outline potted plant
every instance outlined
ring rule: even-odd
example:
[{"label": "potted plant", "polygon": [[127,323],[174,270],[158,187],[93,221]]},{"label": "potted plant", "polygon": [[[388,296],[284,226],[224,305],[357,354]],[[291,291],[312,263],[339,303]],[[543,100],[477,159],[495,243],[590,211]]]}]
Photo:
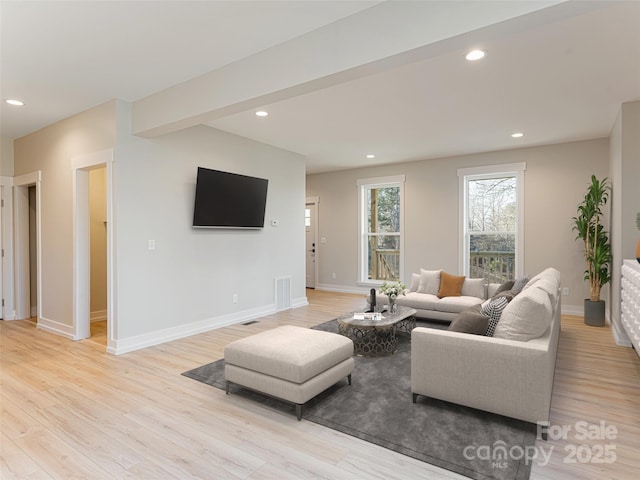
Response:
[{"label": "potted plant", "polygon": [[587,325],[598,326],[603,326],[605,322],[605,302],[600,299],[601,287],[611,280],[609,267],[612,259],[611,248],[608,235],[601,222],[602,209],[608,201],[611,188],[608,179],[599,180],[592,174],[590,183],[583,201],[578,205],[577,216],[573,218],[574,223],[573,230],[577,232],[576,240],[581,239],[584,243],[584,253],[586,264],[584,279],[589,282],[590,290],[590,298],[584,300],[584,320]]}]

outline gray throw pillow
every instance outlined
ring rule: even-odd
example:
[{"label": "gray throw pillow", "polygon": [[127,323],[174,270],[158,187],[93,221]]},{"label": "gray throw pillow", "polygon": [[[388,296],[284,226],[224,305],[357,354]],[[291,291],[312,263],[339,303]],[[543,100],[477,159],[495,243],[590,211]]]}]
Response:
[{"label": "gray throw pillow", "polygon": [[469,310],[465,310],[456,316],[449,326],[448,330],[450,331],[466,333],[480,335],[484,335],[488,327],[489,317],[477,312]]},{"label": "gray throw pillow", "polygon": [[494,294],[494,296],[502,292],[507,291],[511,291],[514,285],[514,280],[508,280],[500,285]]},{"label": "gray throw pillow", "polygon": [[529,277],[530,276],[526,275],[515,281],[511,291],[514,296],[521,292],[524,287],[528,282],[529,281]]}]

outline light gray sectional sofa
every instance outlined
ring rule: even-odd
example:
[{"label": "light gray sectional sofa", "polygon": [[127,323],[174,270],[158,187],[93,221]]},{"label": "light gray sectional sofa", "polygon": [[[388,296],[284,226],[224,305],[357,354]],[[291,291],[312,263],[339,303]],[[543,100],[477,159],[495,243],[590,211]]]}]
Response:
[{"label": "light gray sectional sofa", "polygon": [[414,403],[419,395],[435,398],[534,423],[548,422],[560,328],[560,273],[553,268],[549,268],[529,280],[521,292],[512,299],[502,311],[493,337],[453,331],[418,327],[412,331],[411,364],[411,386]]},{"label": "light gray sectional sofa", "polygon": [[[420,273],[414,273],[405,295],[399,296],[395,302],[399,305],[409,307],[417,311],[416,317],[446,321],[451,321],[460,313],[469,308],[480,304],[494,293],[500,285],[493,283],[486,285],[484,279],[464,279],[461,290],[461,295],[438,297],[440,291],[442,270],[427,270],[421,269]],[[378,305],[388,305],[388,296],[378,293],[376,299]]]}]

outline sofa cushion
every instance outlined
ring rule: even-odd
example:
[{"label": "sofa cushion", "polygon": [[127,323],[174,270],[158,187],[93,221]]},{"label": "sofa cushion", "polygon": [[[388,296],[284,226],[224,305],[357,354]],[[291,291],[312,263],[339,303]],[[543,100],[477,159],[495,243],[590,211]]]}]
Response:
[{"label": "sofa cushion", "polygon": [[441,273],[440,286],[437,295],[440,298],[452,296],[461,296],[462,287],[466,276],[455,276],[443,271]]},{"label": "sofa cushion", "polygon": [[481,298],[466,296],[460,296],[458,297],[445,297],[440,299],[435,302],[435,310],[437,311],[451,313],[459,313],[475,305],[482,303],[482,299]]},{"label": "sofa cushion", "polygon": [[489,317],[477,312],[470,310],[466,310],[455,317],[449,326],[448,330],[451,331],[480,335],[484,335],[488,327]]},{"label": "sofa cushion", "polygon": [[494,336],[494,331],[500,320],[502,313],[508,304],[509,303],[506,297],[499,295],[483,303],[480,310],[481,314],[488,316],[489,318],[488,326],[485,335],[488,336]]},{"label": "sofa cushion", "polygon": [[502,313],[500,320],[495,328],[494,337],[521,341],[527,341],[542,336],[551,324],[553,311],[550,299],[547,292],[539,288],[529,288],[518,295],[509,303]]},{"label": "sofa cushion", "polygon": [[227,345],[224,350],[225,363],[281,379],[300,384],[314,377],[353,356],[353,341],[341,335],[334,333],[288,325],[285,325],[237,340]]},{"label": "sofa cushion", "polygon": [[462,288],[461,295],[466,296],[471,296],[481,298],[485,298],[485,281],[483,278],[479,278],[475,279],[465,278]]},{"label": "sofa cushion", "polygon": [[545,280],[552,281],[559,285],[560,281],[560,272],[554,268],[550,267],[547,268],[530,279],[523,288],[524,289],[529,288],[535,285],[538,281]]},{"label": "sofa cushion", "polygon": [[416,292],[412,292],[397,298],[396,304],[419,310],[435,310],[435,305],[439,300],[436,295],[418,293]]},{"label": "sofa cushion", "polygon": [[418,289],[417,291],[420,293],[426,293],[434,295],[437,295],[440,285],[440,277],[442,270],[432,270],[432,271],[421,269],[420,272],[420,279]]}]

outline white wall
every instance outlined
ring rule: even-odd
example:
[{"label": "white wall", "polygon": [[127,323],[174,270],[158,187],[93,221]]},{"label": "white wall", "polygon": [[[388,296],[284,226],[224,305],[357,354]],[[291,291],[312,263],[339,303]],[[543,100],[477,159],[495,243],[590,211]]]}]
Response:
[{"label": "white wall", "polygon": [[[343,291],[360,291],[356,284],[357,276],[357,179],[400,174],[406,174],[405,195],[405,280],[420,268],[432,269],[441,268],[453,273],[462,272],[462,266],[458,265],[458,168],[518,162],[526,162],[525,183],[525,214],[524,265],[525,273],[534,274],[548,266],[553,266],[561,271],[563,286],[570,288],[571,295],[562,299],[566,311],[581,311],[584,299],[588,294],[588,286],[583,280],[584,264],[581,245],[575,241],[571,218],[576,214],[577,204],[582,200],[592,173],[601,178],[608,175],[608,139],[587,141],[486,153],[384,166],[308,175],[306,195],[320,197],[319,220],[319,237],[326,237],[326,244],[320,244],[319,288]],[[331,273],[336,273],[336,280],[331,279]]]},{"label": "white wall", "polygon": [[[72,159],[114,147],[114,299],[112,352],[120,353],[275,311],[275,277],[291,276],[293,306],[305,304],[304,223],[304,159],[299,155],[205,127],[196,127],[155,139],[144,139],[130,135],[131,105],[121,101],[112,101],[15,141],[15,174],[19,175],[42,170],[42,318],[49,329],[68,336],[73,324],[73,230]],[[191,227],[197,166],[225,170],[269,179],[265,229],[256,231],[195,230]],[[156,250],[147,250],[148,240],[156,240]],[[279,227],[270,227],[271,218],[279,220]],[[239,302],[233,304],[232,297],[237,293]]]},{"label": "white wall", "polygon": [[[154,341],[152,337],[130,339],[160,331],[169,336],[180,330],[207,328],[274,311],[274,278],[280,276],[292,276],[292,295],[295,304],[305,303],[304,226],[304,159],[299,155],[206,127],[195,127],[155,139],[144,139],[130,135],[130,105],[118,103],[118,139],[116,151],[118,339],[139,342]],[[265,228],[260,230],[216,230],[191,228],[196,176],[198,166],[261,177],[269,180]],[[155,240],[156,250],[148,251],[148,240]],[[279,227],[270,226],[271,219],[279,219]],[[238,303],[232,303],[232,296],[238,293]]]},{"label": "white wall", "polygon": [[609,304],[610,317],[616,340],[621,344],[630,345],[620,321],[620,307],[621,267],[623,259],[635,259],[635,250],[640,234],[636,227],[636,216],[640,209],[640,134],[640,101],[622,104],[620,111],[610,135],[610,156],[611,160],[610,173],[613,187],[612,203],[611,241],[614,260],[612,265],[611,300]]}]

